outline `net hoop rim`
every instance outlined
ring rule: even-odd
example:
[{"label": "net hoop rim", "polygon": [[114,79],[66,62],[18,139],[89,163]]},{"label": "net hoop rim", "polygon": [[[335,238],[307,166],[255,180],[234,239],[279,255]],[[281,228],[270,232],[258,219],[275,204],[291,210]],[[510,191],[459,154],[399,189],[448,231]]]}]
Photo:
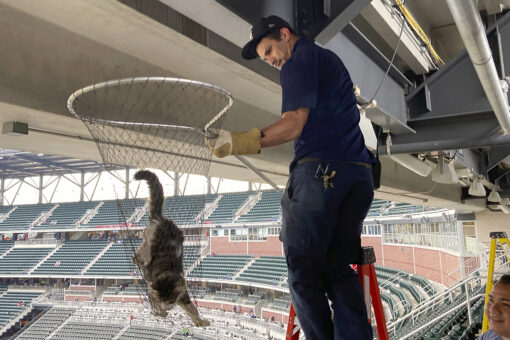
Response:
[{"label": "net hoop rim", "polygon": [[[93,123],[98,123],[108,125],[151,126],[165,128],[173,128],[186,129],[206,134],[209,127],[225,113],[233,104],[233,99],[231,93],[219,86],[208,83],[183,78],[169,77],[158,77],[149,76],[145,77],[139,77],[123,78],[96,83],[77,90],[71,94],[67,101],[67,107],[70,113],[78,119]],[[228,104],[202,128],[173,125],[165,124],[129,122],[94,118],[78,114],[75,110],[73,106],[74,101],[80,96],[86,93],[102,88],[115,87],[128,84],[141,83],[144,82],[158,82],[175,84],[179,83],[196,86],[206,87],[215,90],[228,98]]]}]

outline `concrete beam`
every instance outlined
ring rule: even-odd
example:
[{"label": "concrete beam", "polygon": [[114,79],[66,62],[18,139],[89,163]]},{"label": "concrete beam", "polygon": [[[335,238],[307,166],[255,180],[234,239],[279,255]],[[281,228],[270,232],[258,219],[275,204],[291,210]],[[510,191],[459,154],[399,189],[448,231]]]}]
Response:
[{"label": "concrete beam", "polygon": [[[396,46],[402,25],[402,20],[400,16],[395,14],[393,9],[385,4],[381,1],[373,1],[361,12],[361,16],[367,20],[387,43],[393,48]],[[414,73],[419,74],[427,73],[430,69],[430,63],[424,56],[424,48],[411,31],[405,27],[401,38],[401,42],[397,53],[406,63]]]}]

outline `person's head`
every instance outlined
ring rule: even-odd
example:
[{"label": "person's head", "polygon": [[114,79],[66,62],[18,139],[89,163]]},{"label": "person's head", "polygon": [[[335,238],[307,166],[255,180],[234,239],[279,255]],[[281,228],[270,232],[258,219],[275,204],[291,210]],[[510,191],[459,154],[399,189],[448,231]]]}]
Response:
[{"label": "person's head", "polygon": [[489,295],[489,298],[485,308],[485,312],[489,322],[490,329],[499,335],[500,335],[506,340],[510,339],[510,274],[505,274],[497,281]]},{"label": "person's head", "polygon": [[299,39],[292,27],[284,20],[276,16],[268,16],[270,17],[260,19],[251,29],[251,39],[243,48],[242,53],[243,59],[252,59],[259,57],[273,66],[280,69],[290,57],[296,40]]}]

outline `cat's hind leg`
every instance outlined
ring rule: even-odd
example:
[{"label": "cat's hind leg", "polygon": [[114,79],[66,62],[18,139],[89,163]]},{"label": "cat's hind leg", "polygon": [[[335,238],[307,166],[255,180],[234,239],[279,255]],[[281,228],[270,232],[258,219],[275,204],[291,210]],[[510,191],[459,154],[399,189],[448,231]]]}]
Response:
[{"label": "cat's hind leg", "polygon": [[193,322],[197,327],[206,327],[210,325],[210,321],[203,319],[201,319],[198,311],[196,307],[192,302],[188,294],[187,289],[178,297],[177,303],[185,312],[189,316]]}]

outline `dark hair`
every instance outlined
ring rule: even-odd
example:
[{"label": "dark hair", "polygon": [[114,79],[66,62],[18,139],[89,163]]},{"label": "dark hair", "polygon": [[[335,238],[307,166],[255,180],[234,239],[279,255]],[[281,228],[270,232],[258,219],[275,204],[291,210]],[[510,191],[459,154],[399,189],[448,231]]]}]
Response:
[{"label": "dark hair", "polygon": [[[264,37],[278,41],[282,40],[281,39],[281,36],[280,29],[284,27],[281,27],[281,28],[274,30],[269,33]],[[286,27],[290,32],[291,34],[296,35],[297,35],[293,28],[289,28],[291,27]]]},{"label": "dark hair", "polygon": [[510,285],[510,273],[506,274],[505,274],[499,278],[499,280],[495,283],[502,283],[500,284]]}]

